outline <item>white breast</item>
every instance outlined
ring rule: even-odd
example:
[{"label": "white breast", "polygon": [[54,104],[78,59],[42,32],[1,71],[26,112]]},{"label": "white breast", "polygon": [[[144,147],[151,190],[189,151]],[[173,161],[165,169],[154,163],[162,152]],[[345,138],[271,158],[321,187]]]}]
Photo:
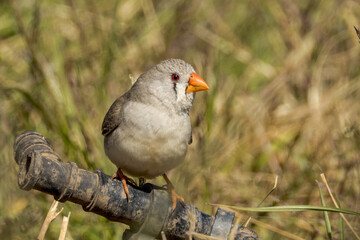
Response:
[{"label": "white breast", "polygon": [[136,102],[132,102],[124,106],[121,116],[120,125],[108,136],[104,139],[105,152],[110,159],[115,165],[131,175],[137,177],[153,178],[167,172],[181,163],[185,157],[191,132],[190,117],[186,114],[180,115],[166,111],[162,111],[152,106]]}]

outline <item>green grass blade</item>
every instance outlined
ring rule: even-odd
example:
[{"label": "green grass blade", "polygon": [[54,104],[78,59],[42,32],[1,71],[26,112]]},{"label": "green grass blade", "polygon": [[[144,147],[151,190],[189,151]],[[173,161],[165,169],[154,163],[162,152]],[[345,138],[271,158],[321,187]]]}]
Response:
[{"label": "green grass blade", "polygon": [[345,240],[345,233],[344,226],[345,226],[343,218],[340,218],[340,238],[341,240]]},{"label": "green grass blade", "polygon": [[[331,240],[332,238],[332,233],[330,221],[329,216],[327,211],[324,211],[324,216],[326,229],[328,238]],[[320,195],[321,203],[323,207],[326,207],[325,200],[324,201],[323,192],[322,194],[321,188],[318,182],[317,182],[319,190]]]},{"label": "green grass blade", "polygon": [[263,207],[255,207],[257,208],[246,207],[230,206],[218,204],[212,204],[210,205],[217,206],[221,206],[231,208],[237,210],[243,211],[260,212],[279,212],[300,211],[324,211],[340,213],[353,215],[360,216],[360,213],[350,210],[338,208],[328,207],[319,206],[307,205],[299,205],[283,206]]}]

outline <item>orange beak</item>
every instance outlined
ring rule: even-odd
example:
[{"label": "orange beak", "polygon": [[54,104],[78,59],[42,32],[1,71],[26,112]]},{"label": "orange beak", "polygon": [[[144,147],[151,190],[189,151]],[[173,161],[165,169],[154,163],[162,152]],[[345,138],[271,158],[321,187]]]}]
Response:
[{"label": "orange beak", "polygon": [[187,94],[189,92],[195,92],[199,91],[208,90],[209,88],[209,87],[205,81],[198,75],[196,73],[192,73],[189,80],[189,84],[186,90]]}]

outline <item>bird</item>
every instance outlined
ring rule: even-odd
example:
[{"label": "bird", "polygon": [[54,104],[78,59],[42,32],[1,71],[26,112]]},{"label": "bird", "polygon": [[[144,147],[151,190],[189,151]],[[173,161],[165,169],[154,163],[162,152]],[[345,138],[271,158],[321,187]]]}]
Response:
[{"label": "bird", "polygon": [[210,89],[208,84],[197,74],[191,65],[180,59],[167,59],[152,67],[139,76],[130,89],[114,101],[105,116],[102,125],[102,134],[104,138],[104,149],[107,156],[118,168],[112,177],[121,180],[127,198],[129,202],[129,193],[126,181],[136,184],[134,180],[123,173],[136,177],[150,179],[162,175],[172,199],[172,212],[176,207],[177,198],[184,204],[184,199],[176,193],[174,188],[166,173],[184,161],[188,146],[192,141],[192,131],[189,112],[194,100],[196,92]]}]

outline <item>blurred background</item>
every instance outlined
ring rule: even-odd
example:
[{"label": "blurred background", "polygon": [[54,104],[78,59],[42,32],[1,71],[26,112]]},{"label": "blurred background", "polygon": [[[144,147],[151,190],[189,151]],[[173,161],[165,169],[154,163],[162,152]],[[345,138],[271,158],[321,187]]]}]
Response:
[{"label": "blurred background", "polygon": [[[196,70],[209,84],[211,90],[198,93],[191,114],[193,129],[193,142],[182,165],[170,172],[169,177],[180,195],[206,213],[213,214],[216,209],[207,203],[255,207],[273,186],[275,175],[279,176],[278,187],[262,206],[306,204],[321,205],[317,182],[323,172],[343,208],[360,211],[360,45],[353,26],[360,27],[360,0],[307,0],[303,1],[273,0],[152,1],[148,0],[86,1],[15,0],[0,2],[0,185],[0,239],[36,239],[53,198],[37,191],[24,192],[17,187],[17,166],[13,157],[13,143],[16,135],[24,130],[35,130],[47,137],[64,161],[75,161],[79,167],[92,171],[98,168],[111,176],[116,170],[104,154],[101,126],[104,115],[113,101],[130,87],[134,79],[149,67],[166,58],[181,58],[192,64]],[[241,224],[251,215],[256,221],[249,223],[262,239],[327,239],[323,212],[242,213],[237,214]],[[71,214],[67,239],[120,239],[126,226],[83,211],[81,207],[71,203],[65,203],[62,215]],[[340,215],[332,213],[330,217],[334,239],[340,239]],[[60,216],[50,226],[46,239],[57,239],[61,223]],[[360,233],[360,217],[347,216],[351,224]],[[327,206],[333,206],[328,194],[322,185]],[[346,240],[355,238],[345,225]],[[164,185],[162,178],[151,180],[155,184]]]}]

